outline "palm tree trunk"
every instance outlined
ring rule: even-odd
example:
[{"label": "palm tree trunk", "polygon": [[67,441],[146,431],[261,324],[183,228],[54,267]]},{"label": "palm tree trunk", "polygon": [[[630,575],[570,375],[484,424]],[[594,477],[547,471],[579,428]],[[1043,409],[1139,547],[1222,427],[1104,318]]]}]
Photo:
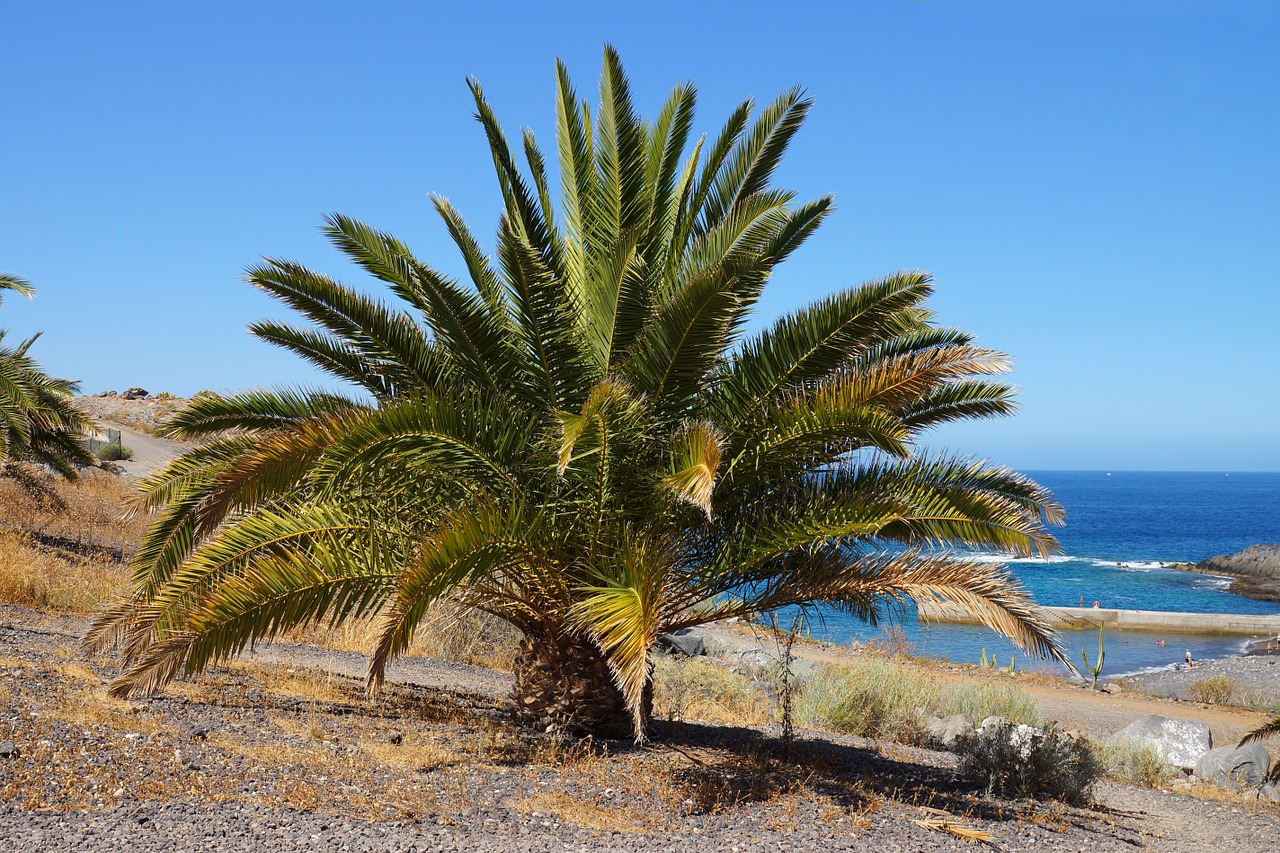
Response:
[{"label": "palm tree trunk", "polygon": [[[624,697],[598,647],[583,635],[525,635],[514,662],[515,685],[513,695],[516,718],[523,723],[540,729],[555,726],[574,733],[606,738],[623,738],[637,734]],[[652,680],[646,687],[643,702],[643,717],[647,725],[652,709]]]}]

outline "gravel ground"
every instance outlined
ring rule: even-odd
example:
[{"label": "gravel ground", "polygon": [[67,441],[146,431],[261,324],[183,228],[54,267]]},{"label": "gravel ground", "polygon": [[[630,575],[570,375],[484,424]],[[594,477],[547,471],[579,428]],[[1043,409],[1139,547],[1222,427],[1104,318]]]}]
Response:
[{"label": "gravel ground", "polygon": [[1174,670],[1163,670],[1121,679],[1126,685],[1156,695],[1188,700],[1188,687],[1195,682],[1211,677],[1224,676],[1234,682],[1234,694],[1237,699],[1244,698],[1251,704],[1259,706],[1280,706],[1280,653],[1266,653],[1264,643],[1262,653],[1204,661],[1189,669],[1184,667]]},{"label": "gravel ground", "polygon": [[955,777],[951,755],[861,739],[804,733],[796,762],[783,762],[772,731],[696,724],[659,723],[654,744],[568,744],[511,730],[501,696],[509,682],[500,674],[422,659],[402,661],[398,684],[378,701],[361,694],[362,656],[280,644],[260,649],[255,657],[143,702],[116,702],[103,695],[108,661],[87,661],[74,649],[85,620],[0,608],[0,748],[11,741],[19,755],[0,758],[0,834],[6,850],[397,850],[771,850],[934,851],[972,849],[972,842],[914,823],[947,815],[963,825],[990,832],[993,849],[1012,851],[1136,850],[1251,853],[1274,850],[1280,830],[1276,809],[1236,800],[1213,801],[1110,784],[1100,785],[1092,809],[975,796]]}]

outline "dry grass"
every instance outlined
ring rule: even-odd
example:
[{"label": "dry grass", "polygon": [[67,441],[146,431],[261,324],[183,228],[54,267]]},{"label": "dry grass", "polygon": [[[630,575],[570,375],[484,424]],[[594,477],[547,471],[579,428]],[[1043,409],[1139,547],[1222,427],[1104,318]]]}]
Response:
[{"label": "dry grass", "polygon": [[721,664],[699,659],[660,658],[656,663],[654,675],[655,684],[654,709],[655,716],[671,720],[692,720],[741,725],[752,725],[774,722],[775,714],[768,697],[746,677],[733,672]]},{"label": "dry grass", "polygon": [[627,804],[614,801],[613,797],[604,798],[604,803],[597,798],[556,788],[545,787],[514,804],[514,808],[536,819],[552,815],[559,821],[598,831],[637,834],[652,832],[661,825],[657,816]]},{"label": "dry grass", "polygon": [[79,613],[91,613],[122,590],[128,578],[124,562],[141,532],[142,521],[124,519],[124,512],[137,494],[131,487],[111,476],[90,472],[74,483],[53,479],[35,479],[35,489],[8,478],[0,478],[0,603]]},{"label": "dry grass", "polygon": [[1236,681],[1225,674],[1196,679],[1187,685],[1186,693],[1189,700],[1203,703],[1223,705],[1230,703],[1236,690]]},{"label": "dry grass", "polygon": [[27,488],[14,479],[0,478],[0,527],[33,534],[40,538],[57,539],[62,546],[75,549],[116,551],[122,557],[133,548],[146,525],[146,518],[125,518],[139,494],[132,486],[119,478],[98,471],[87,471],[75,482],[40,477],[38,473],[30,472],[40,485],[35,489]]},{"label": "dry grass", "polygon": [[[519,643],[519,633],[506,623],[486,613],[441,607],[420,624],[405,655],[438,658],[510,673]],[[369,653],[376,645],[380,630],[380,621],[376,618],[371,620],[350,621],[332,628],[327,625],[317,625],[291,631],[283,639],[287,641],[346,651]]]},{"label": "dry grass", "polygon": [[121,562],[96,556],[66,554],[37,544],[28,534],[0,529],[0,603],[78,613],[92,613],[108,600],[117,595],[127,582],[127,571]]}]

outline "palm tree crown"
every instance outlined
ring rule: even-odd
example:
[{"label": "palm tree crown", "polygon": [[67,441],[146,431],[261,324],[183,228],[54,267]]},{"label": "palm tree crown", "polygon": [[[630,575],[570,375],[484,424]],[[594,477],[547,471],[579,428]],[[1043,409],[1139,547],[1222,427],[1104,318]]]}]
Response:
[{"label": "palm tree crown", "polygon": [[824,601],[870,621],[905,600],[950,600],[1035,653],[1063,657],[1029,597],[1000,569],[952,555],[951,546],[1043,555],[1057,546],[1043,527],[1061,512],[1046,490],[1018,474],[984,462],[923,453],[916,440],[934,424],[1010,412],[1013,390],[990,377],[1006,371],[1008,359],[933,321],[929,276],[909,271],[837,292],[748,337],[743,330],[774,268],[809,237],[832,209],[829,196],[803,203],[770,182],[811,104],[793,89],[760,110],[744,101],[715,136],[692,140],[695,88],[678,85],[652,121],[637,116],[618,56],[606,47],[595,116],[557,64],[557,191],[532,134],[523,133],[524,170],[477,83],[470,85],[505,200],[492,257],[445,198],[432,200],[464,261],[470,281],[462,285],[420,261],[398,239],[345,216],[328,216],[325,231],[336,247],[392,290],[391,306],[295,263],[272,259],[248,270],[248,281],[298,311],[310,325],[256,322],[252,333],[303,357],[358,392],[256,391],[196,402],[170,424],[175,434],[205,442],[144,484],[156,518],[137,555],[131,597],[101,615],[87,642],[94,648],[120,644],[128,667],[112,688],[118,696],[147,691],[300,623],[378,617],[382,627],[371,657],[370,685],[381,683],[387,662],[405,649],[428,609],[446,600],[496,614],[525,635],[516,663],[516,708],[521,717],[610,734],[626,728],[642,738],[648,711],[651,646],[660,633],[733,615]]},{"label": "palm tree crown", "polygon": [[[82,441],[89,423],[71,404],[71,398],[78,388],[77,383],[49,376],[28,353],[38,334],[12,347],[4,345],[6,331],[0,328],[0,473],[20,474],[14,463],[26,462],[45,465],[67,478],[74,478],[78,469],[96,463]],[[13,275],[0,274],[0,299],[8,290],[31,298],[36,290],[25,280]]]}]

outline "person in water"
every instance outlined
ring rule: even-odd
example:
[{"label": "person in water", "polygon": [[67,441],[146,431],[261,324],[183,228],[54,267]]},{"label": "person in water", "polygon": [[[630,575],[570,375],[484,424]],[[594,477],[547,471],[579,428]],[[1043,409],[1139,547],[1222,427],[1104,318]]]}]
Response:
[{"label": "person in water", "polygon": [[1185,655],[1186,664],[1188,668],[1195,668],[1195,662],[1188,648]]}]

